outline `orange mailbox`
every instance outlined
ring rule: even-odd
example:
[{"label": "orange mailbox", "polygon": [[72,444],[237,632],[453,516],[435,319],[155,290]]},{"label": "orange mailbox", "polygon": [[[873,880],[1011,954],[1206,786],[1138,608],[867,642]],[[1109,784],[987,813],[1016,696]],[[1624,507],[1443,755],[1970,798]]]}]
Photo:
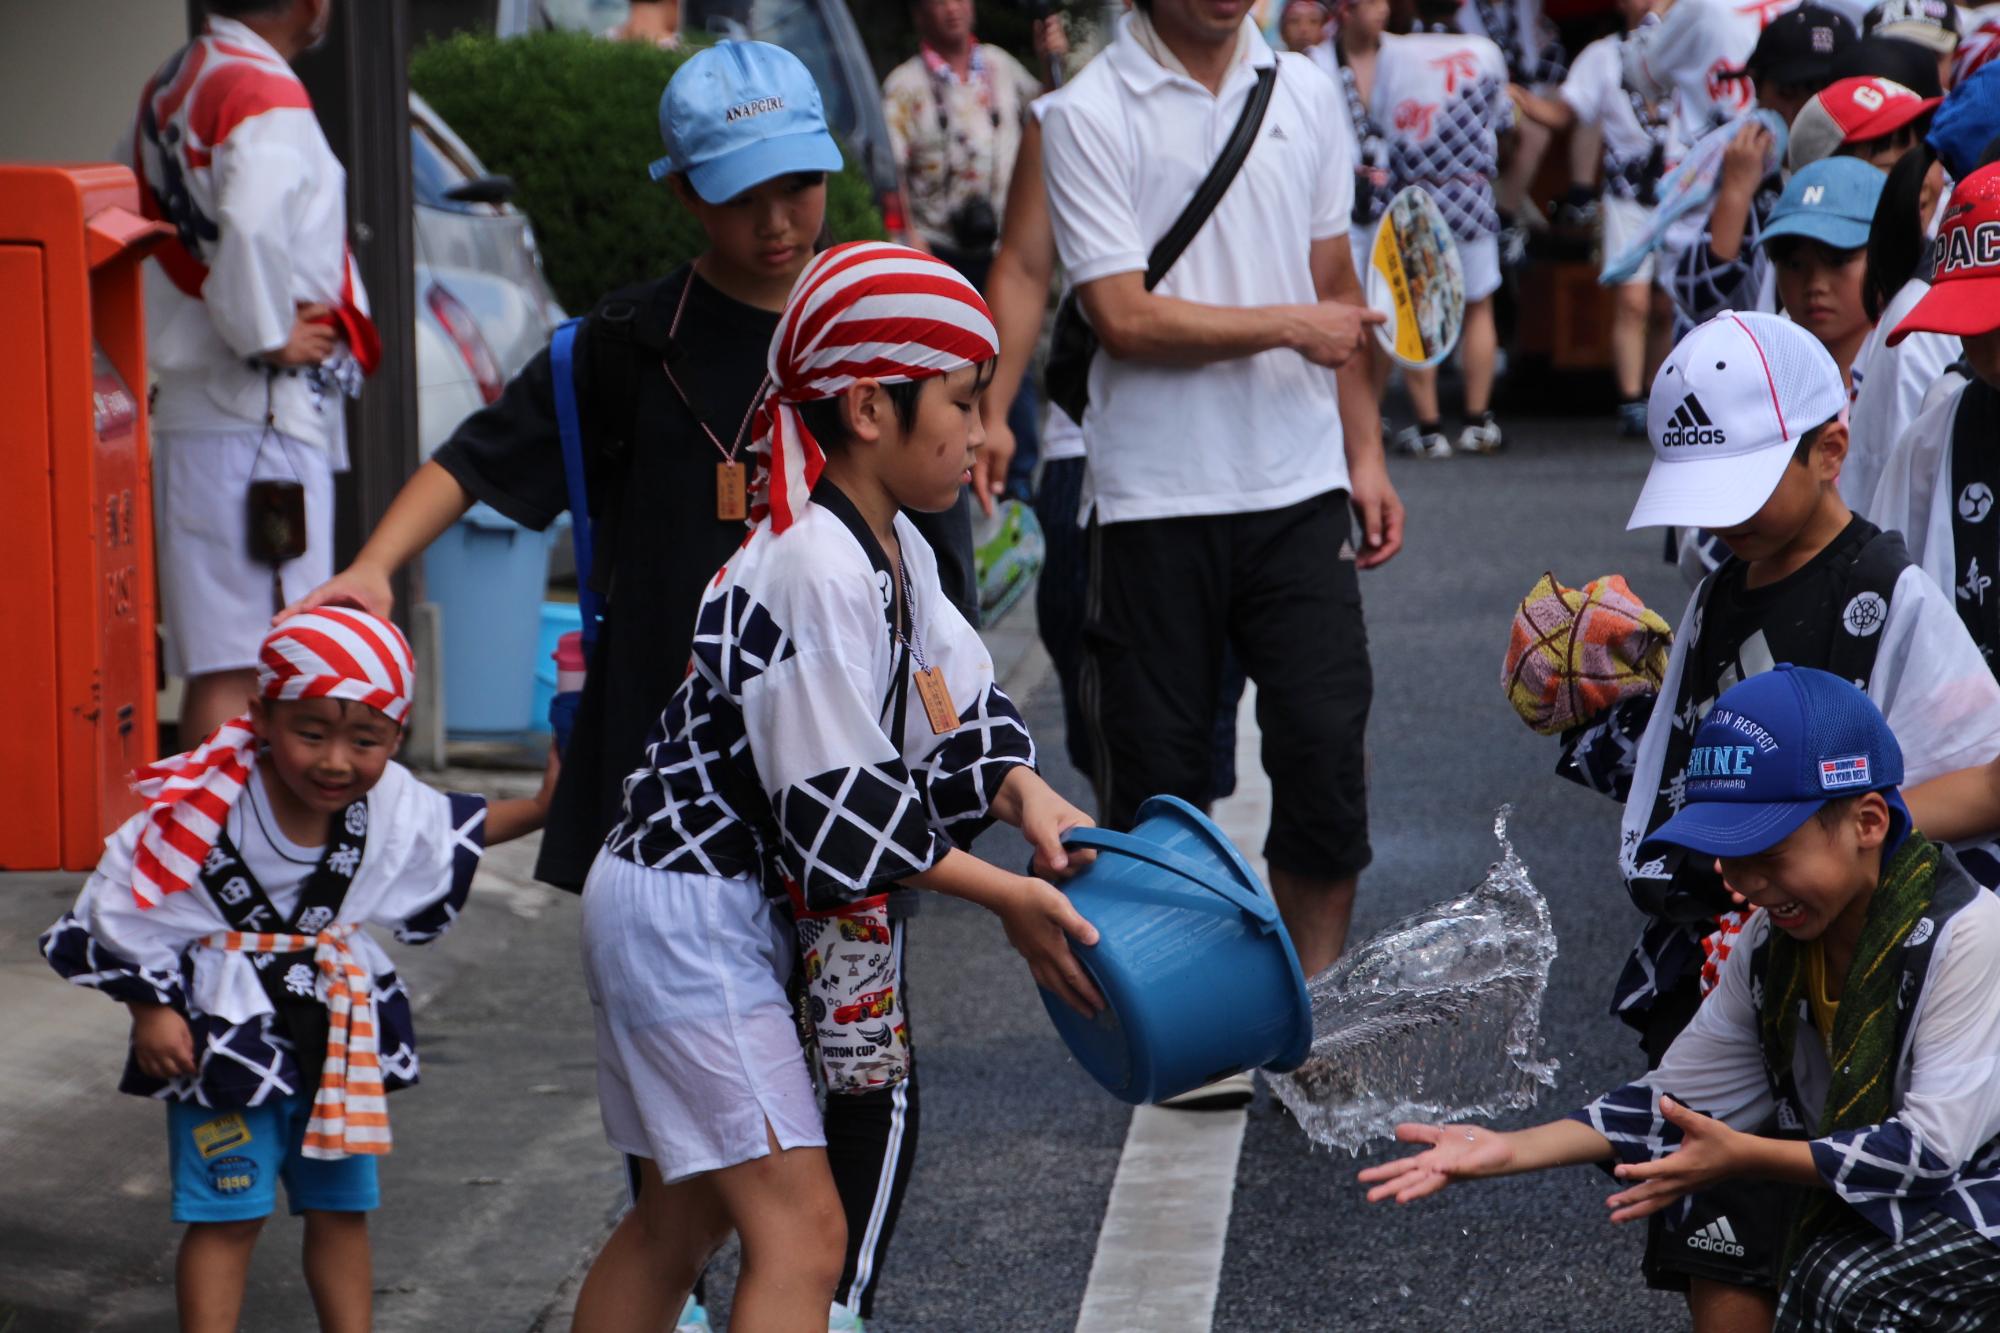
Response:
[{"label": "orange mailbox", "polygon": [[139,806],[127,785],[129,772],[156,749],[154,580],[140,261],[169,228],[142,218],[134,176],[122,166],[0,166],[0,623],[13,693],[0,764],[0,869],[88,869],[99,859],[103,839]]}]

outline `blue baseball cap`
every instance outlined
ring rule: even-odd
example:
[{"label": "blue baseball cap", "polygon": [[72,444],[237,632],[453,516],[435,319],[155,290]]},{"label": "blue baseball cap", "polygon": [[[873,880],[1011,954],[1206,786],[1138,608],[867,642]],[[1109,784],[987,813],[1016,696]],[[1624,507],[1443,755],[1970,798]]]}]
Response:
[{"label": "blue baseball cap", "polygon": [[1852,157],[1829,157],[1799,168],[1789,179],[1762,232],[1759,244],[1768,246],[1775,239],[1786,236],[1803,236],[1842,251],[1865,247],[1886,175],[1871,164]]},{"label": "blue baseball cap", "polygon": [[1986,147],[2000,132],[2000,64],[1988,64],[1952,88],[1933,116],[1927,140],[1954,180],[1962,180],[1978,168]]},{"label": "blue baseball cap", "polygon": [[707,203],[721,204],[768,180],[791,173],[840,171],[842,154],[827,128],[819,89],[805,65],[791,53],[767,42],[727,41],[697,53],[678,69],[661,95],[658,116],[667,154],[649,166],[654,181],[676,172],[684,172],[696,193]]},{"label": "blue baseball cap", "polygon": [[[1789,836],[1828,801],[1871,791],[1884,791],[1907,829],[1908,815],[1896,790],[1904,774],[1901,748],[1879,710],[1858,687],[1832,673],[1784,664],[1726,690],[1696,731],[1685,779],[1686,805],[1645,840],[1648,850],[1666,844],[1717,857],[1751,856],[1767,850]],[[1887,615],[1878,595],[1863,592],[1847,610],[1848,617]]]}]

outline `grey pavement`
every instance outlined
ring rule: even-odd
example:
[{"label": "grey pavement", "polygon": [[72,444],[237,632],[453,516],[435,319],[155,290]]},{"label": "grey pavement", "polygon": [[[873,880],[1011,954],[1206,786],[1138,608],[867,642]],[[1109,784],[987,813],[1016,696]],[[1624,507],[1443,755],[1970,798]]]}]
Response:
[{"label": "grey pavement", "polygon": [[[1409,550],[1363,582],[1377,679],[1370,762],[1375,863],[1363,879],[1359,932],[1468,885],[1492,858],[1491,811],[1516,803],[1515,842],[1551,904],[1561,944],[1544,1015],[1550,1050],[1563,1063],[1558,1087],[1521,1121],[1557,1114],[1639,1068],[1635,1045],[1604,1008],[1637,920],[1614,876],[1615,808],[1552,777],[1554,749],[1515,720],[1499,689],[1499,662],[1513,605],[1545,568],[1574,584],[1614,570],[1672,621],[1686,598],[1653,533],[1622,532],[1647,456],[1596,422],[1511,420],[1507,455],[1391,465],[1412,514]],[[384,1163],[385,1205],[375,1222],[379,1327],[389,1330],[565,1329],[576,1275],[621,1209],[623,1176],[596,1123],[588,1007],[577,972],[575,900],[530,882],[531,842],[489,856],[461,926],[435,948],[396,951],[417,996],[425,1083],[392,1101],[397,1149]],[[928,900],[912,927],[910,965],[924,1113],[915,1176],[880,1291],[873,1330],[1058,1330],[1074,1326],[1130,1116],[1070,1062],[994,921],[960,903]],[[1646,1293],[1636,1271],[1640,1234],[1603,1221],[1604,1179],[1584,1169],[1462,1188],[1408,1209],[1369,1208],[1352,1182],[1356,1159],[1312,1147],[1263,1095],[1248,1114],[1213,1326],[1220,1330],[1671,1329],[1687,1322],[1677,1299]],[[61,985],[33,953],[33,938],[73,894],[77,877],[0,877],[0,1331],[168,1328],[175,1229],[167,1221],[160,1109],[113,1093],[126,1025],[117,1007]],[[1039,736],[1050,779],[1080,802],[1090,793],[1062,759],[1059,704],[1024,604],[990,637],[997,662]],[[313,1327],[296,1262],[297,1224],[277,1217],[258,1253],[244,1328],[280,1331]],[[1018,834],[997,828],[976,849],[1008,865],[1022,859]],[[710,1274],[719,1326],[733,1269],[727,1255]],[[481,773],[474,786],[520,781]]]}]

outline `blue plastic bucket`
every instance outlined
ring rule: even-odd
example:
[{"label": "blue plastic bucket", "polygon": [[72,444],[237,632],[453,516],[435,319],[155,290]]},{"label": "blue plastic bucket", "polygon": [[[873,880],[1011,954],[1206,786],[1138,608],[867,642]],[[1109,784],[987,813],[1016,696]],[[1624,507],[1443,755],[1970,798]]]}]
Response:
[{"label": "blue plastic bucket", "polygon": [[535,532],[519,526],[484,504],[476,504],[433,543],[424,556],[426,596],[441,609],[446,730],[454,736],[512,736],[547,729],[534,712],[537,647],[552,532]]},{"label": "blue plastic bucket", "polygon": [[581,611],[578,603],[549,601],[542,604],[538,645],[536,650],[533,693],[531,709],[532,731],[546,735],[550,730],[550,705],[557,691],[557,668],[555,657],[559,640],[564,633],[581,630]]},{"label": "blue plastic bucket", "polygon": [[1101,933],[1098,945],[1072,947],[1108,1004],[1094,1019],[1085,1019],[1044,990],[1044,1005],[1075,1058],[1110,1093],[1128,1103],[1156,1102],[1256,1066],[1282,1073],[1300,1066],[1312,1041],[1311,1008],[1300,963],[1272,898],[1240,853],[1208,818],[1180,799],[1158,795],[1141,805],[1138,825],[1128,835],[1092,828],[1072,830],[1065,845],[1097,850],[1097,859],[1064,886],[1074,906]]}]

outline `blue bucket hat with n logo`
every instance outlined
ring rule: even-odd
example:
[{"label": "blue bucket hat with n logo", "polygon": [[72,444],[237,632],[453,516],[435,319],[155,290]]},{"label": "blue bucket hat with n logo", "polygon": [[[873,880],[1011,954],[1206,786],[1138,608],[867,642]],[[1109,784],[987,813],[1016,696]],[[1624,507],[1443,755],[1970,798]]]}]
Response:
[{"label": "blue bucket hat with n logo", "polygon": [[844,163],[838,146],[828,131],[820,92],[806,66],[792,53],[769,43],[730,40],[699,52],[678,69],[661,95],[658,116],[667,155],[650,164],[651,176],[658,181],[673,173],[685,173],[694,191],[707,203],[721,204],[768,180],[794,173],[839,171]]}]

